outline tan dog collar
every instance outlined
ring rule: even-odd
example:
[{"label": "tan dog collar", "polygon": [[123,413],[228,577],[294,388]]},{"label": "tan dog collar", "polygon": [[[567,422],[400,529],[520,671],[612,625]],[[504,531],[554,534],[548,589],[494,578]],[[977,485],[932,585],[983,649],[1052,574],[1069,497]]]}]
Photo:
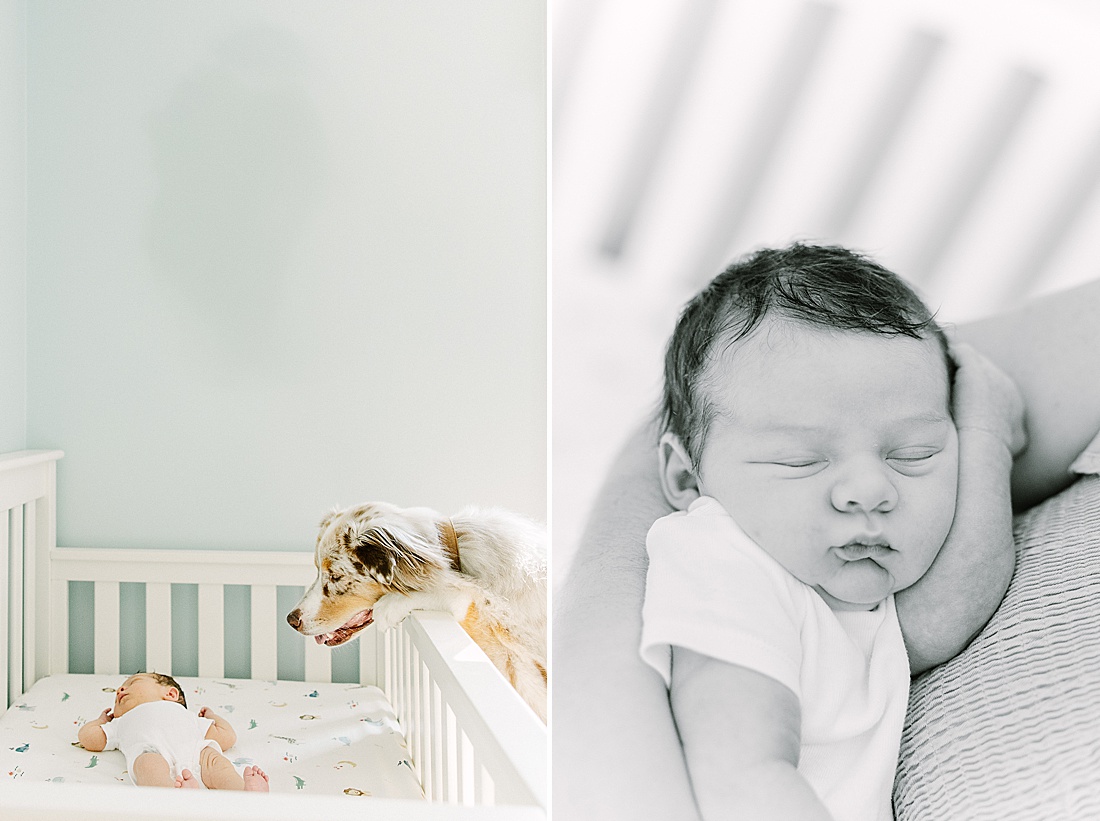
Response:
[{"label": "tan dog collar", "polygon": [[452,567],[456,572],[461,572],[461,565],[457,535],[452,522],[449,518],[437,524],[437,528],[444,551],[450,559]]}]

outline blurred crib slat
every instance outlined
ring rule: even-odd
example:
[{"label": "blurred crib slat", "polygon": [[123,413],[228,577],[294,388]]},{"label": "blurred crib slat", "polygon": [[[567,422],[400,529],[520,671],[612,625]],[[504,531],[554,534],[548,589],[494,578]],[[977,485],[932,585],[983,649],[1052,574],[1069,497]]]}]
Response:
[{"label": "blurred crib slat", "polygon": [[198,668],[199,676],[221,678],[224,674],[224,586],[213,584],[200,584],[198,588]]},{"label": "blurred crib slat", "polygon": [[94,670],[96,674],[119,674],[119,622],[120,616],[119,593],[119,581],[96,581],[94,585],[94,623],[95,627]]},{"label": "blurred crib slat", "polygon": [[[24,667],[24,635],[21,628],[21,619],[17,616],[24,612],[24,585],[20,583],[9,585],[9,613],[13,616],[9,633],[9,701],[22,691]],[[9,526],[10,530],[10,559],[11,579],[22,580],[24,572],[23,510],[21,506],[11,511]]]},{"label": "blurred crib slat", "polygon": [[281,620],[277,611],[277,593],[275,585],[261,585],[251,587],[251,678],[258,679],[273,680],[277,678],[277,640],[276,627]]},{"label": "blurred crib slat", "polygon": [[172,635],[171,582],[152,582],[146,584],[146,665],[147,671],[172,674]]}]

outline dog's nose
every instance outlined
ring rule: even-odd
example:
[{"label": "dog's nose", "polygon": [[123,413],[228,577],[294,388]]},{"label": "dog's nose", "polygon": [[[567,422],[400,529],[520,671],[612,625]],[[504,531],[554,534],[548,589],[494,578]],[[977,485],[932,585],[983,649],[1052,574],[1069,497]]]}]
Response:
[{"label": "dog's nose", "polygon": [[297,630],[301,627],[301,612],[298,608],[287,615],[287,620],[291,627]]}]

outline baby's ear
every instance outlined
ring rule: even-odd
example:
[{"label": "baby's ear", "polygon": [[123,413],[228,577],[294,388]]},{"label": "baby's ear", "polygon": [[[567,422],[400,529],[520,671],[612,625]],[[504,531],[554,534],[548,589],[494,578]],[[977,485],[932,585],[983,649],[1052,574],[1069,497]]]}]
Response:
[{"label": "baby's ear", "polygon": [[162,700],[177,702],[179,702],[180,693],[178,689],[174,687],[169,687],[164,695]]},{"label": "baby's ear", "polygon": [[663,492],[667,501],[677,510],[686,510],[694,500],[700,497],[698,481],[692,466],[691,460],[679,438],[674,434],[667,432],[660,438],[659,449],[659,473]]}]

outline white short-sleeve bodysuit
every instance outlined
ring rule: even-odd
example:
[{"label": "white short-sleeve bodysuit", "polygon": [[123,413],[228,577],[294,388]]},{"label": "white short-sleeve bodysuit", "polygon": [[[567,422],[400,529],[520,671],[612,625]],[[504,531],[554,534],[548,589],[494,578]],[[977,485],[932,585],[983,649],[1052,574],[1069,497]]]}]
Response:
[{"label": "white short-sleeve bodysuit", "polygon": [[179,777],[183,769],[189,769],[202,784],[199,757],[202,748],[213,747],[218,753],[222,752],[220,744],[204,737],[214,720],[200,717],[177,702],[155,701],[136,705],[121,716],[101,725],[106,737],[105,750],[117,749],[124,753],[130,778],[133,782],[133,765],[138,756],[146,752],[160,753],[168,763],[172,777]]},{"label": "white short-sleeve bodysuit", "polygon": [[641,655],[671,684],[671,647],[678,646],[762,673],[782,683],[798,697],[801,709],[801,748],[798,769],[837,821],[889,821],[892,817],[891,795],[908,695],[909,664],[892,595],[870,611],[834,612],[812,588],[797,579],[747,536],[715,499],[701,496],[686,510],[658,519],[648,534],[649,567],[643,616]]}]

